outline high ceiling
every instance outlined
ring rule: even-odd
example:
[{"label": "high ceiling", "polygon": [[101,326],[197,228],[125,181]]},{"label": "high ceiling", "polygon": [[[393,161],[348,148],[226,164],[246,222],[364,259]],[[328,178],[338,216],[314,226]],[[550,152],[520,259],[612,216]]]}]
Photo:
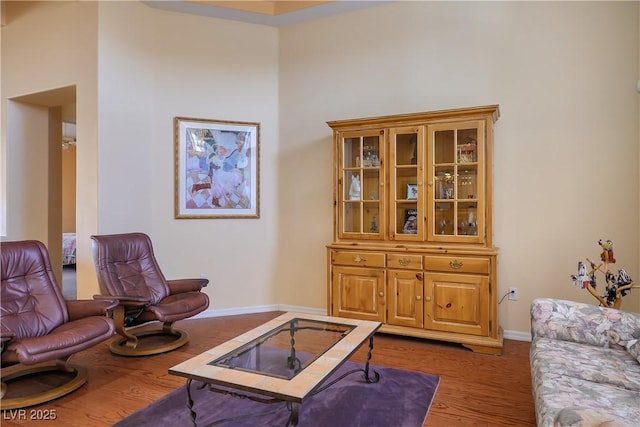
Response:
[{"label": "high ceiling", "polygon": [[191,3],[195,3],[210,6],[214,6],[254,13],[257,13],[265,15],[274,16],[285,14],[327,3],[331,3],[334,1],[271,1],[267,0],[249,1],[211,1],[189,0],[182,0]]},{"label": "high ceiling", "polygon": [[339,0],[325,1],[265,0],[243,1],[245,0],[217,1],[192,0],[154,1],[150,0],[142,2],[151,7],[172,11],[246,22],[278,27],[296,24],[302,22],[373,6],[394,0]]}]

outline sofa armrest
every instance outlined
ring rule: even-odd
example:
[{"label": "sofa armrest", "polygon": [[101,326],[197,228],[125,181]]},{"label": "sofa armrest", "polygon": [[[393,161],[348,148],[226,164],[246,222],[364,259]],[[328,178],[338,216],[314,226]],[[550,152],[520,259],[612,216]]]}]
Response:
[{"label": "sofa armrest", "polygon": [[15,333],[3,330],[0,333],[0,343],[3,344],[11,340],[15,337]]},{"label": "sofa armrest", "polygon": [[96,300],[106,300],[115,301],[115,306],[120,305],[126,308],[137,308],[150,306],[151,302],[148,298],[140,296],[121,296],[99,295],[95,295],[92,297]]},{"label": "sofa armrest", "polygon": [[615,346],[622,347],[640,331],[640,314],[604,307],[571,301],[547,298],[540,298],[533,301],[531,307],[531,330],[532,338],[543,337],[592,345],[602,347]]},{"label": "sofa armrest", "polygon": [[186,292],[200,292],[203,287],[206,287],[209,282],[209,279],[199,278],[195,278],[191,279],[179,279],[167,280],[168,285],[170,290],[170,295],[173,295]]},{"label": "sofa armrest", "polygon": [[15,336],[13,333],[8,331],[2,330],[0,336],[0,353],[4,353],[4,351],[9,343]]},{"label": "sofa armrest", "polygon": [[113,300],[101,299],[103,300],[68,300],[67,305],[70,321],[92,316],[109,316],[112,309],[117,305],[117,301]]}]

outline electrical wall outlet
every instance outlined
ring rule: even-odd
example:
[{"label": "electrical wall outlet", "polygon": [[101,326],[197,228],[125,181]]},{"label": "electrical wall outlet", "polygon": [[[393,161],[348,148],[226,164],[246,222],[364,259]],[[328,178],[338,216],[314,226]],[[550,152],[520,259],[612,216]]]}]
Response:
[{"label": "electrical wall outlet", "polygon": [[513,301],[517,301],[518,299],[518,292],[517,288],[513,287],[511,287],[510,286],[509,291],[508,299]]}]

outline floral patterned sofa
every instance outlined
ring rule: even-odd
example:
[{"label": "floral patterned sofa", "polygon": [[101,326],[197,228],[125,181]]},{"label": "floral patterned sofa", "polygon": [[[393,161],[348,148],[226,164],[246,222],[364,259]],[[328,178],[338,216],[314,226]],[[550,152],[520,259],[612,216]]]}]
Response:
[{"label": "floral patterned sofa", "polygon": [[569,301],[541,298],[533,301],[531,307],[532,341],[530,355],[533,394],[535,399],[537,423],[539,427],[585,427],[589,426],[612,427],[640,427],[640,314]]}]

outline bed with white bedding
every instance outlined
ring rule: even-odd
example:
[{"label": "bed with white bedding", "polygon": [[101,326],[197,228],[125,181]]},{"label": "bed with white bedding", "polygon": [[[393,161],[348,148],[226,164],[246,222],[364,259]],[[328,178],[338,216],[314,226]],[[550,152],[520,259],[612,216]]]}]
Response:
[{"label": "bed with white bedding", "polygon": [[63,265],[71,265],[76,263],[76,233],[63,233],[62,243],[63,251]]}]

